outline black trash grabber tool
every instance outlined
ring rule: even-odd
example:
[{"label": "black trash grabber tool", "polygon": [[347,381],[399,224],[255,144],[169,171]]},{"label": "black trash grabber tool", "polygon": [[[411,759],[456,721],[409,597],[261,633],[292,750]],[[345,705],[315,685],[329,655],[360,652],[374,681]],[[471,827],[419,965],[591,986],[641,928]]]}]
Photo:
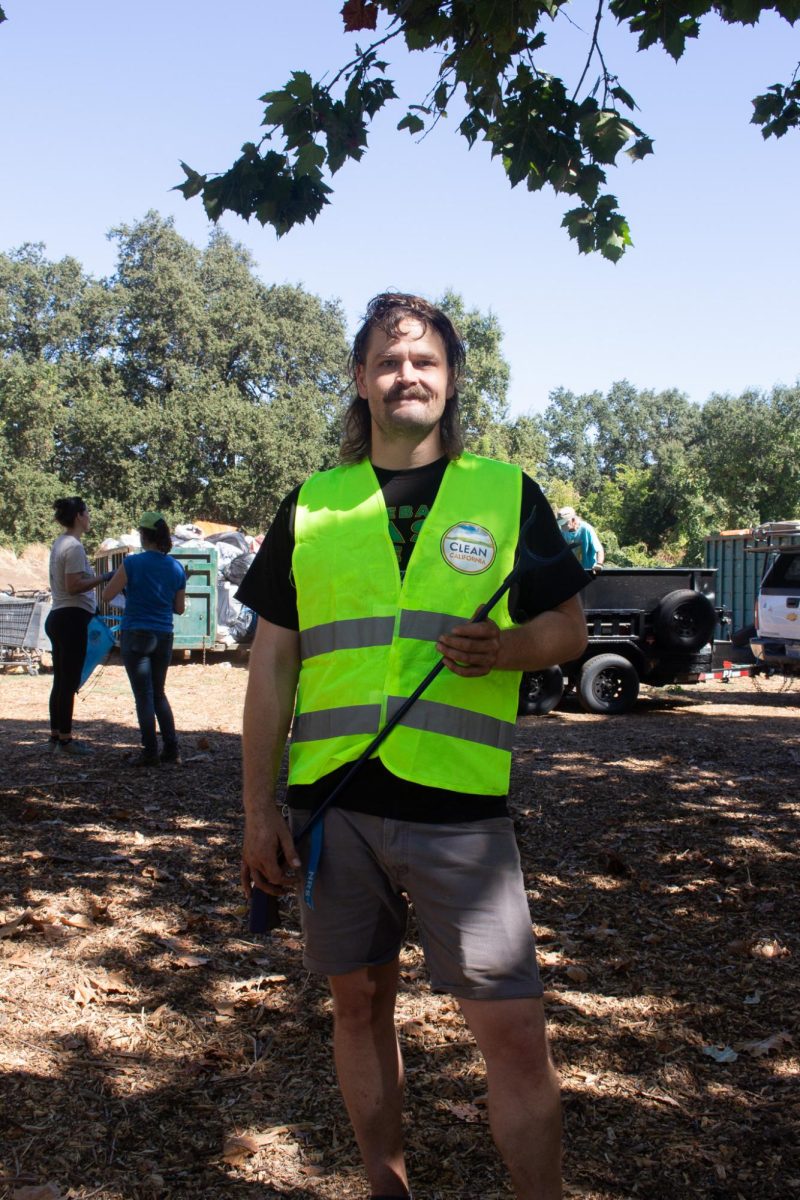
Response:
[{"label": "black trash grabber tool", "polygon": [[[369,759],[445,667],[444,659],[439,659],[413,692],[392,715],[342,778],[295,835],[295,843],[299,842],[347,787]],[[521,576],[534,567],[550,566],[572,552],[567,544],[555,555],[543,556],[534,552],[526,542],[535,524],[537,508],[535,507],[520,529],[518,557],[512,569],[492,596],[467,623],[479,623],[486,619],[502,597]],[[251,892],[250,920],[249,927],[251,932],[262,933],[277,927],[279,923],[279,897],[267,893],[254,885]]]}]

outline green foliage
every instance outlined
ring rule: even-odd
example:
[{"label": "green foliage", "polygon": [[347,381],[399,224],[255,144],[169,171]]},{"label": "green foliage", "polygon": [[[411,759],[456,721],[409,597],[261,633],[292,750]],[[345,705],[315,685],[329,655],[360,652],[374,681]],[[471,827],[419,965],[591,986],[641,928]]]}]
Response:
[{"label": "green foliage", "polygon": [[762,135],[765,139],[771,136],[780,138],[791,128],[796,128],[800,123],[800,63],[789,85],[776,84],[771,86],[765,94],[756,97],[753,101],[754,111],[751,122],[761,126]]},{"label": "green foliage", "polygon": [[675,390],[658,393],[636,390],[627,380],[614,384],[607,394],[593,393],[578,396],[562,390],[553,393],[543,421],[549,440],[548,472],[569,482],[574,494],[557,502],[573,504],[599,531],[603,542],[616,547],[613,559],[618,565],[641,565],[642,557],[665,562],[697,561],[702,555],[702,538],[714,520],[702,494],[703,449],[699,433],[700,410]]},{"label": "green foliage", "polygon": [[615,531],[597,526],[599,536],[606,554],[605,567],[625,567],[641,568],[676,565],[673,560],[664,557],[658,553],[654,554],[642,543],[631,545],[621,546]]},{"label": "green foliage", "polygon": [[532,477],[542,480],[543,474],[543,466],[546,456],[546,440],[541,419],[538,415],[521,414],[511,423],[506,422],[502,427],[505,435],[505,444],[502,452],[499,456],[517,464]]},{"label": "green foliage", "polygon": [[55,263],[47,262],[41,245],[27,244],[7,255],[0,255],[0,354],[18,353],[28,362],[60,360],[66,354],[82,359],[91,358],[102,344],[107,343],[109,333],[107,295],[104,288],[84,275],[79,263],[70,257]]},{"label": "green foliage", "polygon": [[0,485],[2,489],[4,514],[0,534],[0,541],[9,545],[18,553],[29,543],[42,541],[55,533],[53,522],[53,502],[65,493],[63,483],[58,477],[30,462],[7,463],[0,459]]},{"label": "green foliage", "polygon": [[[349,389],[343,314],[338,306],[290,285],[270,286],[258,279],[248,252],[218,232],[202,250],[180,238],[171,222],[149,212],[142,221],[116,229],[117,267],[110,280],[94,281],[70,258],[50,263],[41,247],[27,246],[0,257],[0,536],[17,547],[53,534],[52,502],[58,495],[81,494],[91,504],[96,538],[128,528],[142,509],[159,507],[175,522],[203,518],[264,530],[284,495],[311,472],[336,462],[343,406]],[[555,390],[544,414],[508,417],[508,372],[498,320],[448,291],[440,301],[463,335],[469,353],[460,392],[468,448],[518,463],[541,482],[553,507],[571,504],[597,528],[611,562],[621,565],[701,563],[704,535],[714,530],[800,516],[800,386],[733,397],[715,394],[702,409],[677,391],[639,390],[623,379],[603,394]]]},{"label": "green foliage", "polygon": [[606,396],[596,392],[577,396],[562,389],[552,393],[544,418],[551,445],[550,469],[556,473],[567,473],[582,493],[596,490],[602,477],[614,478],[621,467],[652,466],[657,460],[663,448],[673,442],[691,445],[696,437],[698,410],[680,393],[673,390],[657,393],[648,390],[640,392],[624,380],[614,384]]},{"label": "green foliage", "polygon": [[0,481],[8,501],[0,515],[0,535],[14,541],[47,539],[53,534],[51,499],[64,494],[81,494],[92,506],[95,530],[102,534],[130,526],[141,508],[161,508],[175,520],[213,519],[263,530],[283,494],[313,470],[334,460],[342,398],[347,385],[344,318],[337,304],[322,301],[296,286],[268,287],[255,276],[249,253],[220,233],[201,251],[180,237],[169,222],[150,212],[141,222],[113,230],[119,255],[113,277],[100,283],[87,278],[73,259],[51,264],[38,246],[0,255]]},{"label": "green foliage", "polygon": [[467,311],[460,296],[448,290],[437,303],[451,319],[461,335],[467,350],[466,368],[458,386],[462,424],[469,447],[478,453],[488,453],[485,438],[490,438],[493,428],[504,421],[507,413],[507,393],[510,376],[509,366],[502,354],[502,331],[493,313],[483,314],[476,309]]},{"label": "green foliage", "polygon": [[[582,202],[568,211],[561,222],[583,253],[597,252],[615,263],[631,243],[630,230],[614,196],[602,190],[608,179],[604,168],[616,165],[622,151],[634,163],[653,153],[653,140],[629,118],[637,102],[607,67],[601,44],[604,5],[599,5],[580,76],[569,82],[546,70],[545,53],[550,24],[569,19],[560,12],[566,0],[374,0],[347,0],[342,10],[345,33],[376,29],[379,14],[387,29],[365,50],[356,45],[354,57],[326,82],[315,82],[306,70],[294,70],[286,84],[263,94],[265,132],[259,145],[248,141],[230,170],[210,177],[182,163],[186,179],[178,188],[186,198],[201,196],[208,214],[215,222],[227,210],[272,226],[280,237],[297,224],[317,218],[332,194],[324,175],[331,177],[349,160],[360,161],[365,153],[369,123],[397,94],[378,51],[393,41],[409,52],[427,52],[433,76],[427,94],[408,105],[396,128],[422,137],[452,110],[459,112],[458,130],[471,148],[479,140],[486,141],[513,188],[522,182],[532,192],[547,186]],[[639,50],[659,45],[677,61],[685,51],[687,39],[699,37],[702,17],[713,10],[729,23],[754,24],[763,10],[774,9],[792,25],[800,16],[799,0],[727,0],[674,0],[668,5],[652,0],[611,0],[608,11],[637,37]],[[780,136],[800,122],[800,85],[795,78],[787,86],[776,84],[754,100],[754,121],[762,126],[763,136]],[[281,149],[261,149],[274,140]]]},{"label": "green foliage", "polygon": [[463,338],[467,351],[466,367],[459,384],[460,415],[467,449],[480,454],[516,463],[533,476],[540,476],[546,453],[546,441],[540,417],[524,413],[509,421],[507,394],[510,377],[509,365],[502,352],[502,330],[495,315],[490,312],[484,313],[475,308],[467,310],[461,297],[449,290],[436,302],[450,317]]},{"label": "green foliage", "polygon": [[58,367],[45,361],[27,361],[17,350],[0,359],[0,395],[2,402],[0,409],[0,437],[3,450],[3,458],[7,464],[28,461],[37,463],[46,469],[55,469],[54,439],[60,432],[59,427],[63,419],[58,391]]},{"label": "green foliage", "polygon": [[568,480],[579,495],[584,496],[597,490],[601,482],[601,470],[593,450],[597,432],[593,408],[601,401],[599,394],[577,396],[559,387],[550,396],[550,403],[543,416],[543,424],[548,443],[546,466],[549,475]]},{"label": "green foliage", "polygon": [[632,244],[628,225],[625,219],[614,207],[617,202],[615,197],[608,195],[599,199],[594,207],[586,206],[570,210],[564,216],[562,224],[577,243],[580,253],[599,252],[611,261],[616,262],[625,251],[625,247]]},{"label": "green foliage", "polygon": [[740,528],[766,521],[800,518],[800,385],[793,388],[777,387],[768,395],[749,391],[738,397],[713,395],[702,409],[703,468],[706,481],[706,493],[713,498],[713,511],[719,528]]}]

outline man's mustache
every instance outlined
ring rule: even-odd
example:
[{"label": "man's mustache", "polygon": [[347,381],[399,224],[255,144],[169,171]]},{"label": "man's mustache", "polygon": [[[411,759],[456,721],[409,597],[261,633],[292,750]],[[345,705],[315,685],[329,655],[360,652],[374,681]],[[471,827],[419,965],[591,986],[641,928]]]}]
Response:
[{"label": "man's mustache", "polygon": [[385,396],[384,401],[388,403],[400,399],[411,399],[416,398],[424,401],[430,398],[430,393],[425,389],[418,385],[414,385],[410,387],[406,387],[396,384],[393,385]]}]

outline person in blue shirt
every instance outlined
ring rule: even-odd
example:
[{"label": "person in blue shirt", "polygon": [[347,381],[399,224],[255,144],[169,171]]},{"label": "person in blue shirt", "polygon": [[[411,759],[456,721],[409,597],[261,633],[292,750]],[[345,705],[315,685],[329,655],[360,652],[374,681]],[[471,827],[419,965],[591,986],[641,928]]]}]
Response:
[{"label": "person in blue shirt", "polygon": [[[173,634],[173,614],[183,614],[185,606],[186,574],[181,564],[169,554],[172,544],[169,528],[161,512],[147,512],[142,515],[139,525],[142,554],[128,554],[103,592],[103,601],[108,602],[125,590],[125,605],[121,626],[121,654],[133,692],[143,748],[132,764],[137,767],[147,767],[180,761],[173,713],[165,692],[165,683],[172,652]],[[159,755],[156,722],[164,744]]]},{"label": "person in blue shirt", "polygon": [[588,571],[601,567],[605,559],[604,550],[594,527],[579,517],[573,507],[567,506],[558,509],[557,518],[563,537],[572,548],[582,566]]}]

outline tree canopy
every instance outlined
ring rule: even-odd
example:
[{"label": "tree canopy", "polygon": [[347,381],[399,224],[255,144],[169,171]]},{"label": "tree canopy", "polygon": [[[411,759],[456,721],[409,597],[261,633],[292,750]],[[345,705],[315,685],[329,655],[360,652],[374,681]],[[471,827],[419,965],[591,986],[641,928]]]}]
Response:
[{"label": "tree canopy", "polygon": [[51,500],[58,494],[79,493],[92,502],[97,530],[131,523],[140,509],[159,508],[180,521],[199,517],[259,528],[269,520],[283,494],[312,471],[335,460],[338,442],[337,424],[347,381],[345,323],[339,306],[290,285],[268,286],[256,277],[248,252],[217,232],[202,251],[178,235],[170,221],[150,212],[142,221],[111,231],[117,246],[117,267],[110,280],[89,279],[74,259],[48,262],[42,247],[28,245],[0,257],[0,468],[5,504],[0,529],[14,544],[47,536],[52,524]]},{"label": "tree canopy", "polygon": [[[40,245],[27,245],[0,256],[0,482],[6,502],[0,511],[0,535],[16,545],[48,537],[52,530],[52,500],[59,495],[81,493],[92,505],[96,534],[130,526],[142,509],[158,508],[176,522],[204,518],[263,530],[286,493],[313,472],[337,461],[341,415],[350,396],[345,321],[338,302],[322,300],[299,287],[265,284],[256,274],[248,251],[217,231],[202,251],[176,233],[173,222],[151,212],[138,222],[111,230],[117,251],[116,269],[110,279],[92,280],[73,257],[52,263]],[[469,442],[476,448],[514,451],[516,422],[506,422],[509,369],[501,350],[502,334],[495,316],[467,309],[460,297],[449,292],[440,301],[461,327],[469,347],[469,365],[461,386]]]},{"label": "tree canopy", "polygon": [[[207,518],[262,531],[285,494],[312,472],[337,461],[341,415],[350,395],[345,322],[338,304],[295,287],[262,282],[247,251],[217,231],[202,250],[179,236],[172,222],[151,211],[142,220],[112,230],[118,261],[109,279],[93,280],[73,257],[50,262],[41,246],[26,245],[0,257],[0,537],[17,546],[52,535],[52,499],[77,492],[92,505],[96,537],[128,527],[142,509],[159,508],[175,522]],[[704,533],[800,515],[800,385],[734,396],[714,394],[702,408],[674,389],[657,392],[620,380],[604,393],[555,389],[543,414],[508,414],[509,369],[498,319],[448,291],[438,301],[460,329],[467,348],[467,367],[459,385],[467,448],[517,463],[541,482],[552,504],[574,504],[599,529],[610,563],[702,562]]]},{"label": "tree canopy", "polygon": [[553,502],[574,504],[601,532],[609,560],[620,565],[637,565],[656,557],[666,562],[702,562],[704,535],[715,530],[748,527],[763,521],[800,518],[800,387],[776,387],[768,394],[749,392],[739,397],[715,394],[701,408],[673,389],[660,392],[637,389],[625,380],[615,383],[605,395],[599,392],[577,395],[561,388],[553,392],[542,419],[547,447],[543,468]]},{"label": "tree canopy", "polygon": [[[227,210],[272,226],[279,236],[305,220],[314,220],[329,202],[331,177],[349,160],[363,159],[371,120],[390,102],[399,99],[386,55],[392,50],[428,54],[432,74],[428,91],[409,103],[396,128],[423,136],[451,111],[459,117],[457,128],[470,147],[482,139],[502,165],[512,187],[522,183],[532,192],[547,186],[576,200],[561,222],[582,253],[595,251],[616,262],[631,243],[629,224],[607,187],[607,171],[623,153],[636,162],[653,152],[653,139],[632,119],[638,104],[619,78],[608,68],[603,51],[604,23],[613,18],[635,35],[640,51],[657,45],[678,61],[689,39],[700,37],[702,18],[713,12],[730,24],[753,25],[763,12],[774,11],[792,25],[800,18],[800,0],[671,0],[598,0],[582,68],[569,81],[552,72],[548,60],[548,36],[555,23],[569,20],[564,0],[346,0],[341,11],[345,33],[376,34],[330,77],[315,81],[307,70],[296,69],[284,85],[263,94],[265,132],[258,142],[245,142],[239,159],[224,173],[204,174],[184,163],[185,182],[177,186],[187,198],[201,195],[207,213],[215,222]],[[789,82],[771,84],[753,100],[753,117],[765,137],[780,137],[800,123],[800,64]]]}]

